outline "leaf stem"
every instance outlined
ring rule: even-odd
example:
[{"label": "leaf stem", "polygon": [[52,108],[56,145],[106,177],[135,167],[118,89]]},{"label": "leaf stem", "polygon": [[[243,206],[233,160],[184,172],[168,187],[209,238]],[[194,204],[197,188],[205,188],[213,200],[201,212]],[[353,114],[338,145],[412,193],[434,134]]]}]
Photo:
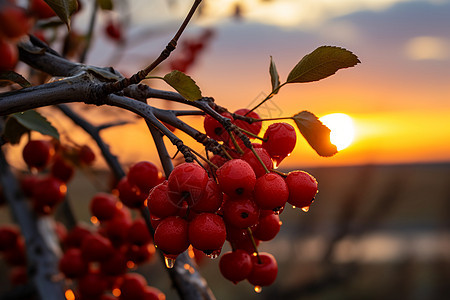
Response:
[{"label": "leaf stem", "polygon": [[279,85],[276,89],[272,90],[270,94],[257,105],[247,112],[245,115],[246,116],[250,113],[258,108],[267,101],[275,95],[281,88],[282,87],[286,84],[287,84],[287,82],[283,82],[285,83]]}]

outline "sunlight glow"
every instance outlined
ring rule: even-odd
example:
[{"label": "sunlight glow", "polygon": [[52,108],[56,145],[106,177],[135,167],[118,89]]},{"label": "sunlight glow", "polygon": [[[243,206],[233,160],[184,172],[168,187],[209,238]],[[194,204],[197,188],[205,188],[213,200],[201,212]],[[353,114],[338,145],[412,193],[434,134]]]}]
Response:
[{"label": "sunlight glow", "polygon": [[449,57],[448,53],[450,49],[450,43],[442,38],[430,36],[419,36],[413,38],[409,40],[406,46],[406,52],[409,58],[413,60],[444,60]]},{"label": "sunlight glow", "polygon": [[330,139],[332,144],[336,145],[336,146],[339,151],[348,147],[352,142],[354,138],[355,132],[353,121],[351,117],[345,114],[341,113],[335,113],[329,114],[318,119],[331,130]]}]

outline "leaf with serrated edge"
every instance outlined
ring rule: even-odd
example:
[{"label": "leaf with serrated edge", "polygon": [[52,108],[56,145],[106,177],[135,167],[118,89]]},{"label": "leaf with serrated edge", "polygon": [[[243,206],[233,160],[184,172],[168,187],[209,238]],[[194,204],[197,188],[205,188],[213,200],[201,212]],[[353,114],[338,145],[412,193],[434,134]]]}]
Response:
[{"label": "leaf with serrated edge", "polygon": [[305,55],[297,65],[292,70],[289,74],[287,79],[287,83],[301,83],[317,81],[323,79],[336,73],[340,69],[352,67],[361,62],[355,54],[343,48],[332,46],[321,46],[309,54]]},{"label": "leaf with serrated edge", "polygon": [[301,133],[313,149],[321,156],[327,157],[332,156],[338,152],[336,146],[330,142],[330,129],[323,124],[314,114],[308,111],[303,111],[293,116],[294,120]]},{"label": "leaf with serrated edge", "polygon": [[41,134],[50,136],[59,139],[59,134],[56,128],[43,116],[39,113],[33,110],[29,110],[24,112],[18,113],[11,115],[11,117],[15,118],[19,123],[29,130],[33,130],[41,133]]},{"label": "leaf with serrated edge", "polygon": [[0,72],[0,86],[1,86],[6,82],[8,84],[16,83],[25,88],[26,87],[31,87],[31,84],[21,75],[15,72],[11,71],[7,71],[3,72]]},{"label": "leaf with serrated edge", "polygon": [[272,88],[272,92],[275,94],[277,94],[279,90],[278,89],[278,88],[280,84],[279,77],[274,60],[273,59],[271,55],[270,57],[270,62],[269,71],[271,79]]},{"label": "leaf with serrated edge", "polygon": [[172,87],[186,99],[190,101],[195,101],[202,98],[201,90],[200,89],[192,78],[185,74],[177,70],[175,70],[163,76],[164,81]]},{"label": "leaf with serrated edge", "polygon": [[57,15],[67,26],[70,31],[70,16],[76,11],[78,7],[78,3],[77,0],[44,0],[52,9]]}]

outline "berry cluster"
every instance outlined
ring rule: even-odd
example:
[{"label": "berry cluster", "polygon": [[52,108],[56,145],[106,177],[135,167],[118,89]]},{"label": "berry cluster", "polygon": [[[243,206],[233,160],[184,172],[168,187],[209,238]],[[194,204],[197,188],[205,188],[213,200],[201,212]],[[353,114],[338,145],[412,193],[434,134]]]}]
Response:
[{"label": "berry cluster", "polygon": [[[168,259],[174,259],[191,246],[213,258],[218,257],[226,240],[230,243],[232,250],[221,256],[219,265],[222,276],[235,283],[247,279],[257,290],[274,282],[278,271],[277,262],[270,253],[258,253],[257,246],[262,241],[268,241],[274,238],[280,230],[281,222],[279,216],[287,202],[306,211],[312,203],[317,192],[317,182],[311,175],[303,171],[295,171],[285,174],[274,170],[274,164],[278,164],[293,150],[296,140],[295,128],[286,123],[277,123],[270,125],[265,133],[262,144],[253,144],[254,152],[237,143],[232,144],[230,136],[236,134],[226,130],[219,121],[207,115],[204,120],[204,127],[208,136],[222,142],[233,158],[228,159],[215,154],[204,167],[194,163],[183,163],[175,167],[168,178],[151,189],[148,195],[147,204],[155,229],[154,240],[155,246],[163,252]],[[261,122],[248,123],[244,118],[233,119],[232,114],[225,112],[221,115],[226,117],[251,137],[257,136],[261,129]],[[243,109],[233,113],[243,116],[247,114],[252,118],[259,119],[256,113]],[[238,148],[245,149],[239,153]]]},{"label": "berry cluster", "polygon": [[25,244],[22,236],[17,226],[11,225],[4,225],[0,227],[0,252],[1,256],[6,263],[10,267],[9,273],[9,277],[11,286],[17,286],[27,284],[28,280],[26,262],[27,262],[26,255]]},{"label": "berry cluster", "polygon": [[[65,146],[56,141],[44,140],[30,140],[24,147],[22,151],[23,158],[29,169],[33,171],[33,175],[26,175],[21,178],[21,186],[25,196],[31,199],[32,206],[35,212],[39,214],[48,214],[52,213],[56,206],[64,200],[66,194],[67,188],[66,184],[71,180],[74,174],[76,165],[81,166],[91,166],[95,160],[95,154],[88,145],[77,146]],[[37,171],[39,174],[35,175]]]}]

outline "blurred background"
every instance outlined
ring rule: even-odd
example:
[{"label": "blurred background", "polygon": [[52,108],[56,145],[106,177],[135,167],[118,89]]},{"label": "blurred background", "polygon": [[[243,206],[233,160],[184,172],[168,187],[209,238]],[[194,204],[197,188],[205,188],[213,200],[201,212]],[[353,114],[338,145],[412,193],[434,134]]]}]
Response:
[{"label": "blurred background", "polygon": [[[281,172],[299,169],[309,171],[319,181],[319,194],[308,213],[288,207],[281,216],[283,225],[276,239],[261,244],[260,250],[271,252],[279,262],[279,274],[274,285],[257,294],[249,283],[232,284],[221,277],[215,260],[201,261],[200,268],[218,299],[450,299],[450,293],[450,81],[450,0],[206,0],[183,36],[176,51],[155,73],[164,74],[175,68],[181,69],[195,80],[205,96],[214,97],[216,102],[232,111],[254,106],[270,92],[269,60],[271,55],[276,64],[282,83],[299,59],[323,44],[347,48],[358,56],[362,63],[318,82],[286,86],[271,100],[256,111],[263,117],[270,118],[293,115],[303,110],[311,111],[319,117],[340,112],[350,118],[350,125],[344,128],[345,148],[331,158],[319,157],[299,134],[295,151],[280,166]],[[115,10],[100,13],[87,63],[100,66],[112,66],[126,75],[131,75],[156,57],[166,45],[189,9],[191,1],[181,0],[118,1]],[[154,146],[143,121],[119,110],[109,109],[106,116],[103,110],[74,105],[74,109],[87,114],[92,122],[123,119],[130,123],[103,132],[103,136],[125,166],[140,160],[150,160],[158,164]],[[88,203],[97,188],[84,175],[78,175],[68,189],[78,199],[74,207],[79,218],[89,222]],[[165,276],[159,276],[159,262],[143,267],[141,271],[149,273],[149,282],[167,292],[169,300],[175,297]],[[86,32],[92,4],[85,3],[83,11],[73,19],[74,32]],[[123,38],[119,42],[105,35],[105,25],[112,21],[122,24]],[[49,116],[63,132],[79,132],[72,124],[59,118],[57,112],[49,109]],[[98,161],[98,176],[108,181],[104,161]],[[148,80],[147,84],[155,88],[170,89],[157,80]],[[152,105],[174,108],[179,106],[151,100]],[[79,143],[91,141],[80,131],[76,136]],[[201,128],[201,118],[188,118],[197,128]],[[21,152],[11,149],[8,156],[18,158]]]}]

